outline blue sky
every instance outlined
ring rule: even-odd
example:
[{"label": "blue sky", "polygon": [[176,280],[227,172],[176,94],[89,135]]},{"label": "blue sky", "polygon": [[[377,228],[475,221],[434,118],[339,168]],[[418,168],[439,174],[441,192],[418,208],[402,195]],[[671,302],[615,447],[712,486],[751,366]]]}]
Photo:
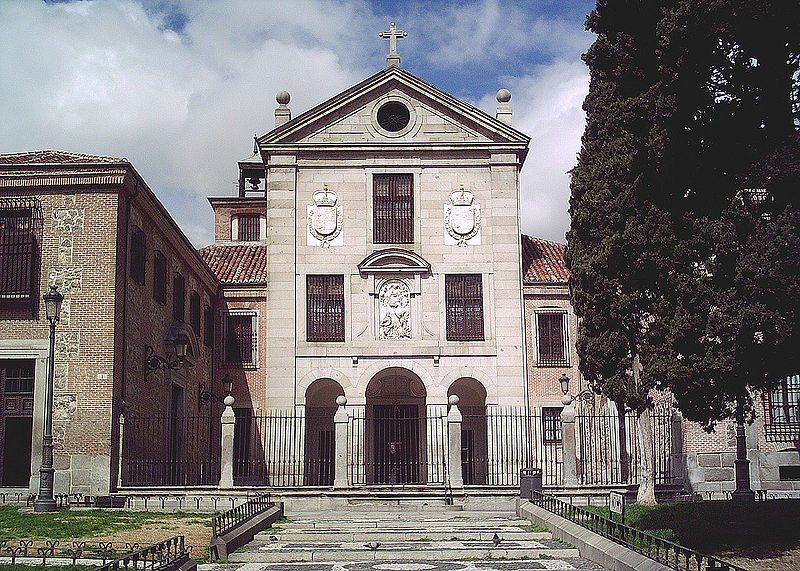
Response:
[{"label": "blue sky", "polygon": [[594,3],[585,1],[513,1],[403,2],[384,1],[114,0],[64,1],[0,0],[0,146],[0,153],[51,148],[129,158],[197,247],[212,242],[212,212],[204,197],[234,194],[237,176],[236,161],[251,154],[253,134],[263,134],[273,126],[274,94],[284,88],[292,94],[291,109],[295,116],[384,67],[388,42],[377,36],[393,21],[409,35],[397,42],[403,67],[426,81],[493,114],[497,88],[508,87],[513,93],[514,126],[533,138],[522,178],[522,228],[527,233],[561,241],[568,226],[568,170],[574,165],[585,118],[580,106],[588,88],[588,72],[579,57],[594,39],[582,26]]}]

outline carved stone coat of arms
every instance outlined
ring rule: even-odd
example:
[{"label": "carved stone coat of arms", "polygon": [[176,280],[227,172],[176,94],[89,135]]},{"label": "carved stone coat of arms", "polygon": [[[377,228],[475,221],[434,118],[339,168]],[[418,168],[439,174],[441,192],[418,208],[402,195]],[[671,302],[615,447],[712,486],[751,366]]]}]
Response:
[{"label": "carved stone coat of arms", "polygon": [[479,234],[481,223],[480,205],[474,204],[474,195],[470,192],[465,190],[462,185],[460,190],[452,193],[450,197],[450,204],[446,205],[444,211],[444,218],[446,233],[445,244],[456,244],[460,246],[466,246],[468,241],[473,240],[474,245],[480,243]]},{"label": "carved stone coat of arms", "polygon": [[314,205],[308,205],[307,218],[309,238],[308,245],[314,245],[318,244],[323,247],[328,247],[332,244],[339,245],[336,241],[341,236],[343,216],[342,207],[338,202],[338,198],[335,192],[331,191],[325,186],[322,190],[315,192],[313,196]]}]

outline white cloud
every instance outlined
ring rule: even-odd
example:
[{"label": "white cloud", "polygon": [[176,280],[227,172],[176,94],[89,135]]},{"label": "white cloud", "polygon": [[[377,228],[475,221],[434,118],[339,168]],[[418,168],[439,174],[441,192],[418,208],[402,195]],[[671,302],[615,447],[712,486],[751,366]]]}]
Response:
[{"label": "white cloud", "polygon": [[[507,78],[507,86],[512,92],[513,126],[531,137],[530,150],[521,177],[522,229],[524,233],[563,242],[565,233],[569,226],[568,204],[570,192],[568,171],[575,166],[585,119],[582,103],[588,91],[588,70],[581,61],[558,61],[552,64],[538,67],[532,74],[517,78]],[[478,106],[491,113],[496,107],[495,93],[484,97]]]},{"label": "white cloud", "polygon": [[[284,88],[292,94],[291,108],[295,116],[380,69],[387,46],[376,34],[388,26],[389,18],[366,0],[290,0],[259,2],[240,0],[184,0],[178,3],[159,0],[105,0],[49,4],[27,0],[1,0],[0,11],[0,153],[49,148],[129,158],[197,246],[212,241],[212,215],[205,196],[231,194],[237,177],[236,162],[252,153],[252,135],[265,133],[273,126],[274,94]],[[426,62],[427,69],[457,77],[463,62],[479,60],[488,67],[504,58],[519,58],[534,51],[571,59],[587,41],[580,27],[531,13],[497,0],[480,1],[432,7],[423,1],[404,5],[397,24],[412,34],[400,47],[405,61]],[[534,137],[524,174],[523,229],[547,237],[558,235],[566,214],[566,172],[573,164],[583,119],[579,107],[587,81],[583,65],[576,61],[539,67],[508,82],[514,93],[515,126]],[[169,30],[177,13],[185,20],[185,27]],[[483,107],[494,113],[493,94]],[[464,78],[464,92],[470,92],[468,76]]]}]

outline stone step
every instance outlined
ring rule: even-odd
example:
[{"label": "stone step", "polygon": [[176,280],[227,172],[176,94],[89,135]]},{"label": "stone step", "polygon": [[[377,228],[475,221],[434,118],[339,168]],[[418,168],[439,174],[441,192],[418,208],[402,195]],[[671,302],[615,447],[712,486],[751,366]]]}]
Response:
[{"label": "stone step", "polygon": [[485,541],[397,542],[384,543],[374,550],[370,549],[359,543],[344,542],[340,543],[314,543],[252,542],[246,551],[233,553],[229,557],[230,562],[266,562],[379,560],[384,561],[433,561],[475,559],[538,559],[542,557],[558,559],[579,557],[577,549],[566,547],[562,544],[551,540],[513,542],[509,540],[496,547],[490,542]]},{"label": "stone step", "polygon": [[493,519],[489,518],[485,520],[465,519],[435,520],[426,519],[408,520],[379,519],[369,518],[358,520],[332,520],[328,519],[316,520],[293,520],[276,524],[282,529],[322,529],[327,530],[380,528],[385,529],[392,528],[396,529],[443,528],[449,529],[453,528],[486,529],[529,526],[530,522],[526,520],[513,519]]},{"label": "stone step", "polygon": [[327,542],[360,542],[377,541],[382,542],[403,540],[408,541],[420,541],[425,539],[440,540],[477,540],[490,541],[496,532],[504,540],[529,540],[552,539],[552,535],[548,532],[535,532],[513,529],[499,529],[495,527],[490,529],[478,529],[458,528],[427,530],[407,530],[366,529],[354,530],[349,529],[335,530],[314,529],[283,531],[267,530],[256,535],[255,540],[270,541],[270,537],[274,537],[276,541],[289,542],[308,542],[312,541]]}]

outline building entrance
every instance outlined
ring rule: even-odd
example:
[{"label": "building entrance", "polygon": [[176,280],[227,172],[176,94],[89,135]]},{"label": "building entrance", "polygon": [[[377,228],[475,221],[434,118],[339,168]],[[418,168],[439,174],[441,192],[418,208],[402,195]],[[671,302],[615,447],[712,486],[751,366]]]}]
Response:
[{"label": "building entrance", "polygon": [[2,442],[0,464],[2,486],[28,486],[31,474],[31,458],[32,424],[34,394],[34,360],[2,360],[0,364],[0,404],[0,438]]}]

